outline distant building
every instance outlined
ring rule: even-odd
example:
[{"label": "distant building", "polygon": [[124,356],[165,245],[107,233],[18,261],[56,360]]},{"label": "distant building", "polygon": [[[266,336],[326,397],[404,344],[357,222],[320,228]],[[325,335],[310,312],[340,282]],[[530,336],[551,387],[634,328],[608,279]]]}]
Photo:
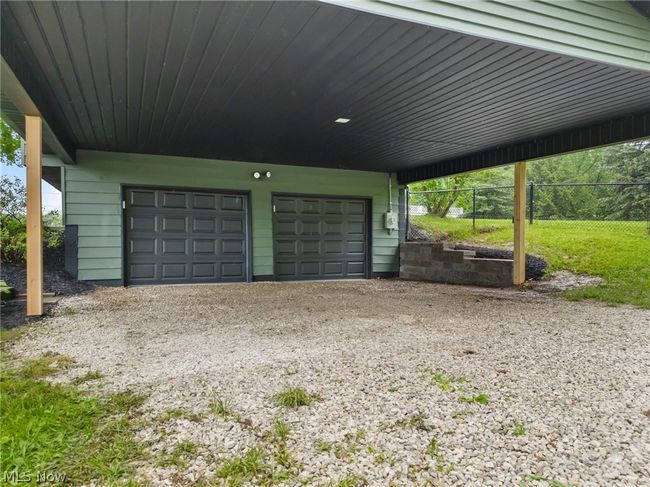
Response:
[{"label": "distant building", "polygon": [[464,214],[464,209],[460,207],[451,207],[448,212],[446,216],[450,218],[462,218]]}]

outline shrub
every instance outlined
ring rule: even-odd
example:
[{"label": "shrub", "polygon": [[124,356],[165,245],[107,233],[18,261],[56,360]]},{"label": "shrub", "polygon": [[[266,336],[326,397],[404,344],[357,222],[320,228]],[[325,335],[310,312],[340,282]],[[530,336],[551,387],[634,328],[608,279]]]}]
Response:
[{"label": "shrub", "polygon": [[[26,252],[26,219],[25,215],[15,215],[0,214],[0,256],[3,262],[10,262],[14,263],[24,261]],[[63,243],[63,229],[59,227],[45,227],[43,230],[43,238],[44,250],[55,249],[60,247]]]},{"label": "shrub", "polygon": [[25,257],[26,247],[26,224],[24,214],[17,217],[6,215],[0,215],[0,252],[3,262],[16,262],[23,261]]}]

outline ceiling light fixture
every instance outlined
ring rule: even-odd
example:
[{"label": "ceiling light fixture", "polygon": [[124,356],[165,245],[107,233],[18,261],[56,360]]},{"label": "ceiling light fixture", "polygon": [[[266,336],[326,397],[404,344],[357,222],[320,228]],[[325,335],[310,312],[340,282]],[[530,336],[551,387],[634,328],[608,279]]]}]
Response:
[{"label": "ceiling light fixture", "polygon": [[345,124],[351,121],[351,119],[347,118],[337,118],[335,121],[335,123]]}]

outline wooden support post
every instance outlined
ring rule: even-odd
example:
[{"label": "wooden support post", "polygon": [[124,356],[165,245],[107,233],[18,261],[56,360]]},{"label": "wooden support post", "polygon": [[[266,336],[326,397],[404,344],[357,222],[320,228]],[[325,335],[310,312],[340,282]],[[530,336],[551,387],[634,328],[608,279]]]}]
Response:
[{"label": "wooden support post", "polygon": [[515,163],[514,182],[514,240],[513,255],[514,259],[513,270],[513,283],[520,286],[525,280],[525,236],[526,214],[526,161]]},{"label": "wooden support post", "polygon": [[26,209],[27,213],[26,230],[26,243],[27,277],[26,281],[27,301],[26,316],[39,316],[43,314],[43,259],[42,236],[42,200],[41,196],[42,150],[42,122],[40,117],[26,115],[25,120],[25,146],[26,178]]}]

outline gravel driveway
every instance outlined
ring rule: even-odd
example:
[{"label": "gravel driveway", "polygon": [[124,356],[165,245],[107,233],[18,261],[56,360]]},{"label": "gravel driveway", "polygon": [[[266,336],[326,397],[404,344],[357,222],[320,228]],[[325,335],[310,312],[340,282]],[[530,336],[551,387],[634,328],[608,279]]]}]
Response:
[{"label": "gravel driveway", "polygon": [[[143,408],[144,425],[139,434],[154,459],[143,463],[138,471],[154,485],[184,485],[213,476],[224,463],[254,448],[269,449],[270,428],[278,419],[290,426],[285,445],[298,479],[309,485],[454,485],[471,486],[568,485],[585,486],[650,486],[650,311],[573,302],[532,291],[496,290],[388,280],[291,283],[268,283],[116,289],[99,289],[86,295],[65,298],[59,306],[72,309],[48,320],[16,345],[23,355],[37,355],[50,351],[73,356],[80,365],[62,378],[68,381],[93,369],[105,377],[84,386],[96,391],[134,389],[150,394]],[[289,410],[273,403],[272,395],[291,385],[318,396],[311,405]],[[178,444],[187,445],[184,466],[154,460],[174,452]],[[209,411],[220,404],[223,416]]]}]

